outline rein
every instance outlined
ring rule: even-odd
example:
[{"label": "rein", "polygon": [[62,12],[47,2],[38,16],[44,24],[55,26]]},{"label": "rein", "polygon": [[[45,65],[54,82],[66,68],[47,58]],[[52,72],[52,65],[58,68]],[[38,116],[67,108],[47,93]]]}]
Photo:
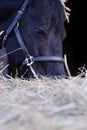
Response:
[{"label": "rein", "polygon": [[6,46],[6,41],[8,37],[12,31],[13,29],[14,31],[14,32],[18,41],[18,42],[24,53],[26,57],[24,61],[22,62],[22,66],[26,66],[30,67],[30,69],[32,72],[35,78],[39,78],[38,77],[31,65],[35,62],[46,62],[48,61],[53,62],[57,62],[64,63],[65,65],[65,61],[64,58],[56,56],[42,56],[34,57],[30,55],[28,49],[27,49],[23,40],[20,32],[18,26],[19,28],[19,21],[26,10],[27,6],[31,3],[32,0],[25,0],[19,11],[18,10],[17,14],[12,22],[6,31],[6,32],[3,38],[2,46]]}]

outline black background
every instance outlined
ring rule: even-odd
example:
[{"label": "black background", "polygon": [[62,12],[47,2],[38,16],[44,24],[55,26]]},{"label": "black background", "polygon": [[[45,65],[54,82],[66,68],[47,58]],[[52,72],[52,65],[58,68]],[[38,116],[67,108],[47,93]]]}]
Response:
[{"label": "black background", "polygon": [[86,15],[87,17],[86,10],[86,3],[82,2],[82,0],[67,0],[69,1],[65,4],[71,9],[70,14],[70,22],[67,24],[65,21],[65,26],[67,35],[66,39],[64,41],[64,52],[67,56],[68,64],[72,75],[77,75],[79,73],[79,69],[77,68],[83,67],[86,63],[87,65],[87,49],[86,45],[87,43],[87,39],[86,24],[87,24],[86,21]]}]

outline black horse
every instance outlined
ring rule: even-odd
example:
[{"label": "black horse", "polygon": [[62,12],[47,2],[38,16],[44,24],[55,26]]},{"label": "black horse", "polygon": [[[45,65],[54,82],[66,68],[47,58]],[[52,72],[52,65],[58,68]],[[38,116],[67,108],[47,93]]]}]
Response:
[{"label": "black horse", "polygon": [[66,17],[65,6],[63,0],[18,0],[20,1],[14,0],[4,0],[4,2],[0,0],[0,28],[1,32],[3,30],[6,32],[2,41],[2,46],[5,46],[8,54],[9,66],[9,72],[14,76],[16,73],[16,69],[19,76],[30,77],[36,76],[35,75],[35,74],[44,75],[50,75],[54,76],[63,75],[67,75],[65,68],[63,56],[63,47],[62,43],[66,35],[64,26],[64,22]]}]

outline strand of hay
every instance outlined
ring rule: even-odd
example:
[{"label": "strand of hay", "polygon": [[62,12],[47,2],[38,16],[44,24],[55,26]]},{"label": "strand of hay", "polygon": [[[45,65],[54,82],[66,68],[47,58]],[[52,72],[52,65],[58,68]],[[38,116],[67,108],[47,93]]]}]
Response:
[{"label": "strand of hay", "polygon": [[60,78],[62,79],[53,79],[45,77],[41,77],[43,78],[38,80],[34,79],[30,79],[29,81],[18,79],[8,78],[8,79],[0,75],[0,130],[30,130],[80,130],[86,130],[87,128],[87,78],[81,78],[81,74],[76,77],[71,77],[68,79]]}]

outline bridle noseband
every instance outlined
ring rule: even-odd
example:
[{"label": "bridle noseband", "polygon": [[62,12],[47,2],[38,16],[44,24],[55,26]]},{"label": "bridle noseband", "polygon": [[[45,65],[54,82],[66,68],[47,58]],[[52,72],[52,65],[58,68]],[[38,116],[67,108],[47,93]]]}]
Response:
[{"label": "bridle noseband", "polygon": [[31,65],[35,62],[49,62],[47,61],[53,62],[57,62],[64,63],[65,65],[65,61],[64,58],[56,56],[44,56],[34,57],[30,55],[28,50],[27,49],[23,40],[20,32],[18,26],[19,28],[19,21],[24,13],[27,7],[31,2],[33,0],[25,0],[19,11],[18,10],[17,14],[12,22],[6,31],[6,32],[3,38],[3,42],[2,45],[5,46],[6,46],[6,41],[9,35],[12,31],[13,29],[14,31],[14,32],[18,41],[18,42],[22,49],[26,57],[24,61],[22,62],[22,66],[29,66],[32,72],[37,79],[37,75],[36,75],[34,70],[33,69]]}]

